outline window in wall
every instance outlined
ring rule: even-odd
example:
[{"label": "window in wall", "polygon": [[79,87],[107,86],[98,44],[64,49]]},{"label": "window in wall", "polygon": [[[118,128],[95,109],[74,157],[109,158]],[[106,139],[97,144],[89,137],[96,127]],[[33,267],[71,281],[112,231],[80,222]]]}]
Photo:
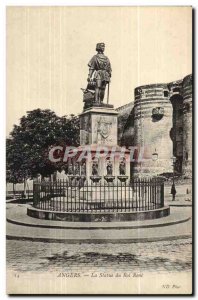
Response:
[{"label": "window in wall", "polygon": [[164,91],[164,97],[168,97],[168,91]]},{"label": "window in wall", "polygon": [[186,152],[185,155],[185,159],[188,160],[188,152]]}]

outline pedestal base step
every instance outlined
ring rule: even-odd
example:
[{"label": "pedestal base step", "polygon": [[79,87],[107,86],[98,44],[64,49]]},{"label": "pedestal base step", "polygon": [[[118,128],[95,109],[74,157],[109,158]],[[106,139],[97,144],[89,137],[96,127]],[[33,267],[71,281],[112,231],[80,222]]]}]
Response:
[{"label": "pedestal base step", "polygon": [[170,215],[170,207],[164,207],[159,209],[144,211],[137,211],[129,212],[125,211],[111,212],[68,212],[50,211],[38,209],[32,207],[27,209],[27,215],[36,218],[48,220],[62,221],[75,222],[107,222],[132,221],[149,220],[164,217]]}]

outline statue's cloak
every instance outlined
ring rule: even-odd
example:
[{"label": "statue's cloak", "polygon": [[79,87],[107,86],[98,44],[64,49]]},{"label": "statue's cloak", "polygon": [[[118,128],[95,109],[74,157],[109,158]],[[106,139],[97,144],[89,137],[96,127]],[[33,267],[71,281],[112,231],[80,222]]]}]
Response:
[{"label": "statue's cloak", "polygon": [[108,57],[103,54],[98,54],[94,55],[88,64],[89,68],[95,71],[94,75],[94,79],[97,80],[101,80],[107,82],[111,81],[110,80],[111,74],[112,71],[110,62],[108,58]]}]

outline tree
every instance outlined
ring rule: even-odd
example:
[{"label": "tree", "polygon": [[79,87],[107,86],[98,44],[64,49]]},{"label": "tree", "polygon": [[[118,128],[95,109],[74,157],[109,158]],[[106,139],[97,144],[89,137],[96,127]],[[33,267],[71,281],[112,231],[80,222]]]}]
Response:
[{"label": "tree", "polygon": [[26,179],[36,177],[39,173],[43,176],[48,176],[63,166],[63,162],[56,164],[51,162],[48,157],[49,150],[52,146],[59,145],[64,147],[65,145],[79,146],[79,118],[74,115],[59,117],[52,111],[47,109],[45,110],[37,109],[32,111],[28,111],[26,116],[21,117],[19,126],[15,125],[6,142],[7,146],[6,148],[7,164],[7,180],[10,182],[24,182],[24,188],[25,190]]}]

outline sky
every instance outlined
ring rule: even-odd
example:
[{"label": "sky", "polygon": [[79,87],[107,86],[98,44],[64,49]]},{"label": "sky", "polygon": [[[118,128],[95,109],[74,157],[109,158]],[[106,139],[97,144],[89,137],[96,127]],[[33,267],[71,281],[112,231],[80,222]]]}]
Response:
[{"label": "sky", "polygon": [[191,7],[8,7],[6,22],[6,62],[7,124],[6,135],[12,130],[14,124],[19,124],[19,119],[29,111],[37,108],[54,110],[59,116],[67,115],[72,113],[77,114],[81,113],[83,108],[83,95],[81,89],[86,87],[87,83],[88,68],[87,64],[95,52],[96,43],[103,41],[106,45],[105,54],[109,57],[112,67],[112,75],[109,102],[116,108],[134,100],[134,88],[141,85],[155,83],[165,83],[180,79],[192,72],[192,15]]}]

